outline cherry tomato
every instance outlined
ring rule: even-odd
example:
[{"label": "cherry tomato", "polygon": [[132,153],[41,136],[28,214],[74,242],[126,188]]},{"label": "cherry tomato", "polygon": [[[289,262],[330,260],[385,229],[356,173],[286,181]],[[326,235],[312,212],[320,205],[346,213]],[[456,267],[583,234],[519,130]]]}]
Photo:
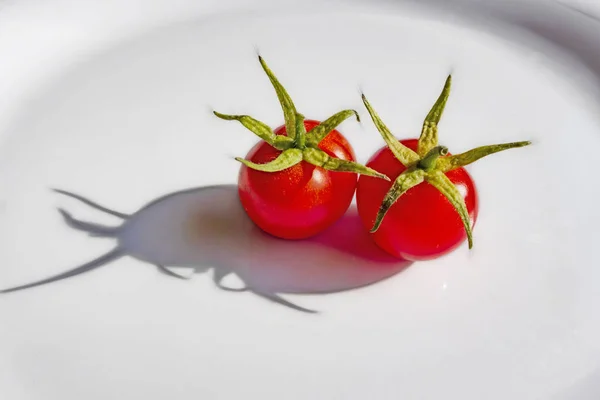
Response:
[{"label": "cherry tomato", "polygon": [[[428,183],[424,182],[410,189],[391,206],[377,231],[372,234],[373,239],[385,251],[397,257],[409,260],[423,260],[435,258],[448,253],[453,250],[466,240],[466,233],[462,220],[453,205],[440,191]],[[371,230],[384,197],[392,186],[392,182],[361,175],[358,183],[356,195],[358,211],[365,228]],[[473,227],[478,214],[478,199],[475,185],[471,177],[463,167],[445,173],[451,182],[457,186],[464,200]],[[377,151],[365,165],[385,174],[393,181],[406,169],[387,146]],[[418,139],[409,139],[399,141],[413,151],[417,151]]]},{"label": "cherry tomato", "polygon": [[[330,226],[344,214],[350,205],[354,194],[357,182],[357,173],[348,173],[332,172],[305,162],[301,162],[282,171],[276,172],[266,172],[255,170],[243,165],[240,170],[238,182],[240,199],[243,207],[251,219],[263,230],[277,237],[288,239],[299,239],[315,235]],[[334,129],[318,146],[330,156],[349,161],[355,161],[354,151],[344,136]],[[246,159],[259,164],[269,163],[282,153],[265,142],[260,142],[247,153]],[[307,120],[303,123],[308,131],[317,125],[319,121]],[[274,132],[279,135],[286,135],[285,126],[280,126]]]},{"label": "cherry tomato", "polygon": [[372,156],[366,166],[387,175],[393,182],[377,181],[361,175],[357,187],[357,207],[361,220],[379,246],[392,255],[409,260],[425,260],[441,256],[453,250],[466,239],[471,249],[473,245],[472,230],[477,219],[478,205],[476,189],[472,179],[463,167],[489,155],[510,149],[528,146],[530,141],[515,142],[481,146],[457,155],[449,155],[447,147],[438,145],[438,126],[449,96],[452,78],[448,76],[441,93],[424,120],[419,139],[397,140],[385,125],[363,94],[363,101],[374,123],[387,145]]},{"label": "cherry tomato", "polygon": [[235,158],[242,163],[238,179],[240,200],[249,217],[263,230],[275,236],[286,239],[301,239],[315,235],[330,226],[343,215],[351,203],[356,188],[357,174],[365,174],[383,179],[389,179],[385,175],[355,162],[354,151],[348,142],[335,128],[347,118],[354,116],[359,119],[357,112],[353,110],[342,110],[323,121],[307,120],[297,110],[289,95],[261,57],[258,58],[276,92],[284,115],[285,124],[272,131],[266,124],[247,115],[227,115],[214,111],[215,116],[225,120],[236,120],[262,139],[247,155],[245,159]]}]

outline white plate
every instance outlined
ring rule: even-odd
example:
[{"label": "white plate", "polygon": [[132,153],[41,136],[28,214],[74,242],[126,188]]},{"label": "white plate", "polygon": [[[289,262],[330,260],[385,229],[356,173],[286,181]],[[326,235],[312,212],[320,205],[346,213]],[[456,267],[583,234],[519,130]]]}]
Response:
[{"label": "white plate", "polygon": [[[0,149],[0,287],[5,288],[57,274],[111,252],[119,242],[125,257],[100,260],[106,265],[88,273],[24,291],[0,295],[0,394],[9,400],[94,399],[528,399],[599,398],[600,324],[597,256],[600,193],[596,171],[600,124],[594,57],[574,60],[584,40],[565,50],[550,44],[542,20],[537,26],[495,25],[494,34],[473,27],[479,19],[450,18],[401,3],[339,3],[325,9],[291,6],[260,12],[222,13],[205,19],[206,13],[156,29],[145,30],[63,70],[61,75],[12,108],[3,128]],[[486,143],[533,139],[532,147],[491,156],[469,167],[479,189],[481,208],[472,252],[464,246],[439,260],[406,265],[392,260],[367,241],[354,211],[321,237],[301,243],[276,241],[259,235],[240,210],[232,186],[196,190],[164,199],[138,213],[150,201],[185,189],[235,184],[239,166],[231,156],[243,156],[256,139],[242,127],[216,119],[208,110],[250,114],[274,126],[283,120],[274,94],[256,59],[256,46],[289,91],[300,111],[310,118],[323,118],[343,108],[354,107],[364,116],[362,126],[348,120],[341,126],[363,163],[383,143],[360,102],[359,85],[397,136],[415,136],[447,73],[453,70],[454,88],[440,128],[440,139],[455,152]],[[93,237],[66,225],[56,207],[66,209],[78,220],[109,227],[124,221],[49,189],[65,189],[133,217],[119,233],[93,226],[112,238]],[[183,281],[160,274],[152,264],[193,264],[193,280]],[[226,285],[254,289],[243,293],[220,290],[212,276],[229,272]],[[197,247],[188,242],[191,215],[204,222],[194,230]],[[317,315],[303,313],[267,298],[319,311]],[[515,23],[517,13],[508,9],[494,17]],[[569,19],[593,26],[593,20],[570,13]]]}]

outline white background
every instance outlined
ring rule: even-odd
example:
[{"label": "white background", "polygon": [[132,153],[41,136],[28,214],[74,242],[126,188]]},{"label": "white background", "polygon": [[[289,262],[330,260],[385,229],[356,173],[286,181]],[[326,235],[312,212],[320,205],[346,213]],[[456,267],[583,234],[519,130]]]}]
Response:
[{"label": "white background", "polygon": [[[0,383],[5,383],[7,387],[18,379],[20,384],[10,387],[15,392],[3,393],[0,384],[0,397],[6,396],[12,400],[42,400],[31,396],[46,385],[52,385],[48,381],[38,382],[28,377],[55,376],[57,380],[54,389],[58,387],[72,387],[71,393],[84,393],[86,389],[82,384],[94,381],[94,375],[112,377],[117,381],[105,382],[107,386],[113,385],[131,389],[134,385],[127,381],[127,365],[140,366],[135,360],[148,360],[148,364],[157,369],[147,372],[147,379],[154,382],[157,389],[156,396],[166,396],[169,392],[177,399],[177,377],[169,374],[174,368],[180,373],[182,382],[186,382],[187,387],[205,388],[213,382],[204,382],[205,376],[200,374],[196,376],[194,371],[209,371],[208,377],[216,377],[210,374],[212,363],[215,369],[226,371],[229,365],[235,365],[235,373],[239,375],[244,368],[239,365],[240,361],[236,353],[228,352],[229,349],[249,344],[242,339],[229,343],[219,341],[219,327],[215,325],[208,327],[201,339],[191,336],[195,331],[181,331],[165,329],[164,324],[176,326],[182,318],[197,318],[200,324],[203,313],[209,313],[211,304],[204,304],[196,310],[197,315],[183,314],[183,310],[189,311],[189,304],[182,305],[180,309],[169,311],[165,301],[157,297],[146,303],[134,297],[125,305],[112,304],[110,308],[102,310],[101,301],[110,301],[110,293],[98,293],[99,298],[92,309],[113,312],[111,321],[115,325],[102,332],[93,331],[94,325],[84,326],[69,318],[67,311],[61,315],[59,310],[68,310],[79,305],[71,303],[70,297],[66,294],[59,295],[48,304],[48,314],[60,320],[45,319],[43,306],[31,300],[22,304],[24,310],[34,310],[38,315],[40,325],[30,319],[28,314],[15,318],[16,313],[11,313],[11,321],[21,322],[26,326],[51,326],[55,323],[59,326],[70,328],[63,331],[39,332],[24,332],[25,337],[36,338],[37,342],[33,344],[31,353],[23,352],[32,358],[19,359],[21,370],[30,368],[31,375],[21,374],[17,377],[10,371],[0,369]],[[64,67],[85,59],[101,48],[107,47],[134,33],[153,26],[166,24],[181,19],[229,10],[257,10],[255,1],[237,1],[226,3],[218,1],[126,1],[24,1],[5,1],[0,6],[0,131],[6,135],[11,135],[4,128],[27,98],[45,84],[51,82],[53,76],[61,72]],[[226,374],[217,376],[219,385],[225,386],[227,393],[261,393],[266,397],[271,393],[278,393],[281,397],[287,386],[297,389],[295,393],[289,393],[289,397],[299,398],[313,396],[320,383],[328,382],[329,391],[337,383],[343,388],[337,393],[346,393],[346,399],[354,393],[344,392],[344,382],[348,382],[348,387],[361,386],[359,381],[367,376],[371,385],[385,389],[385,382],[369,374],[369,366],[360,364],[361,358],[370,359],[385,358],[385,346],[366,342],[370,339],[369,324],[365,323],[359,332],[353,332],[354,337],[365,341],[368,345],[357,346],[354,364],[335,365],[335,356],[348,360],[347,348],[341,345],[345,342],[331,337],[331,331],[322,338],[332,344],[334,354],[323,354],[321,362],[328,366],[330,373],[334,366],[340,370],[340,374],[333,374],[329,376],[316,376],[305,369],[304,374],[296,378],[272,383],[273,392],[253,385],[251,380],[228,381]],[[456,1],[457,10],[470,9],[477,11],[480,17],[496,13],[509,21],[523,24],[526,28],[539,33],[560,45],[573,44],[572,54],[579,53],[583,56],[588,55],[587,65],[592,73],[596,66],[597,54],[591,53],[587,46],[597,45],[597,36],[589,36],[587,29],[593,30],[595,22],[591,19],[580,19],[571,11],[557,7],[549,9],[541,8],[539,13],[530,10],[537,10],[537,2],[510,2],[495,2],[495,4],[479,2]],[[566,365],[571,365],[569,379],[572,385],[559,385],[565,387],[567,398],[580,399],[596,399],[599,392],[594,365],[595,359],[592,352],[585,354],[586,343],[573,340],[564,342],[561,347],[553,347],[557,353],[548,353],[547,358],[540,356],[545,344],[543,338],[536,342],[536,338],[516,336],[512,338],[516,342],[522,340],[531,344],[526,350],[539,357],[536,371],[522,371],[524,376],[539,377],[550,371],[560,371],[560,365],[552,364],[551,360],[562,359]],[[223,325],[231,329],[237,329],[240,336],[246,335],[260,339],[261,327],[254,326],[257,322],[270,323],[293,336],[295,330],[307,332],[318,339],[323,327],[342,326],[353,326],[351,316],[340,311],[344,308],[344,298],[330,298],[328,304],[333,312],[325,322],[309,324],[300,316],[289,316],[288,311],[276,308],[266,316],[256,317],[252,315],[237,315],[237,319],[223,319]],[[264,347],[246,348],[248,358],[241,361],[250,373],[256,363],[262,366],[262,372],[276,376],[285,376],[283,368],[294,368],[296,360],[285,359],[285,355],[289,353],[289,357],[299,357],[295,349],[306,349],[308,354],[313,347],[307,342],[286,343],[286,337],[279,337],[272,344],[272,353],[264,354]],[[415,343],[420,343],[425,349],[427,343],[433,354],[445,354],[447,364],[435,369],[439,375],[442,368],[448,368],[448,377],[452,376],[452,365],[448,360],[456,360],[460,364],[460,354],[454,354],[452,349],[445,348],[443,343],[435,340],[435,332],[423,332],[413,331],[406,334],[419,339]],[[214,355],[218,353],[221,357],[194,360],[186,359],[186,351],[181,343],[191,343],[197,346],[208,344],[206,354]],[[95,348],[91,351],[92,356],[88,360],[76,351],[86,348],[85,337],[92,338],[107,337],[107,349]],[[415,287],[411,293],[415,294],[429,292],[443,296],[438,287],[443,283],[443,274],[438,279],[430,281],[424,280],[420,282],[423,287]],[[511,365],[503,356],[501,347],[491,347],[481,350],[479,342],[465,338],[463,343],[474,352],[487,352]],[[146,274],[138,281],[142,268],[121,273],[128,277],[130,282],[135,279],[139,287],[153,284],[154,275]],[[229,295],[223,294],[216,306],[221,312],[239,310],[240,304]],[[42,355],[48,360],[65,358],[65,365],[57,364],[54,371],[50,365],[37,365],[35,349],[48,352]],[[371,291],[371,302],[384,301],[391,292],[391,283],[384,283],[382,291]],[[105,274],[103,278],[98,278],[99,284],[114,284],[117,292],[122,291],[122,297],[127,299],[125,283],[113,282]],[[160,364],[152,359],[153,349],[144,347],[144,343],[161,343],[164,347],[155,351],[168,363]],[[128,313],[137,316],[137,326],[126,332],[118,332],[119,323],[127,326],[130,321]],[[285,365],[262,365],[259,357],[269,360],[277,360],[278,352],[284,355]],[[110,358],[118,345],[129,363],[120,365],[119,358]],[[287,1],[278,3],[279,8],[296,2],[309,10],[317,3]],[[398,336],[392,337],[392,332],[378,332],[380,338],[401,340],[403,332],[396,332]],[[386,312],[378,310],[371,315],[372,321],[385,321]],[[443,380],[449,393],[457,393],[458,383],[454,388],[452,379]],[[262,310],[264,306],[257,300],[250,300],[244,306],[251,310],[255,306]],[[456,322],[449,315],[446,321],[468,328],[470,322],[463,319]],[[404,371],[408,367],[402,360],[395,360],[390,365]],[[554,325],[550,324],[547,341],[556,340],[560,333],[552,332]],[[132,377],[143,382],[145,373],[138,371],[130,371]],[[471,393],[478,393],[485,382],[473,382]],[[201,295],[206,300],[211,301],[206,281],[198,284],[208,291]],[[184,185],[186,177],[175,177],[173,186]],[[97,288],[95,281],[82,282],[80,287]],[[444,393],[446,388],[427,388],[427,393]],[[411,376],[426,386],[427,375]],[[160,381],[162,373],[169,378],[163,387],[155,383]],[[74,235],[67,238],[82,245],[87,238],[78,239]],[[426,358],[416,363],[416,368],[425,366],[430,360]],[[179,282],[165,283],[174,293]],[[152,309],[164,319],[157,321],[152,319]],[[587,11],[591,10],[590,3],[579,2],[581,7]],[[544,18],[548,18],[550,30],[542,29]],[[53,241],[43,243],[41,248],[49,251]],[[591,74],[582,74],[580,79],[591,82]],[[60,373],[61,367],[71,372],[72,376],[65,376]],[[218,388],[214,388],[211,398],[220,398]],[[83,320],[86,309],[76,310],[73,315],[81,314]],[[507,381],[506,385],[514,384],[518,386],[519,379],[514,377],[514,381]],[[22,277],[29,276],[35,272],[19,271]],[[507,343],[508,348],[519,348],[519,343]],[[190,292],[186,292],[191,302],[198,300]],[[368,316],[368,310],[357,308],[356,311]],[[352,297],[353,304],[360,305],[359,297]],[[556,21],[561,15],[566,18],[562,24]],[[490,171],[483,166],[479,171],[483,174]],[[557,282],[561,283],[561,274],[553,277]],[[127,341],[134,343],[130,348],[122,344]],[[461,297],[454,297],[455,303],[461,304]],[[335,7],[335,2],[327,2],[327,7]],[[40,233],[32,232],[32,236],[42,238]],[[131,200],[131,208],[137,203],[138,199]],[[316,305],[319,301],[312,299],[308,303]],[[492,299],[484,296],[483,300],[493,303]],[[85,123],[74,118],[73,124]],[[569,24],[569,21],[578,21],[577,26]],[[36,392],[25,389],[29,387],[36,387]],[[467,283],[457,281],[457,286],[462,284],[468,287]],[[356,1],[353,6],[360,8],[360,2]],[[260,2],[260,7],[266,7],[267,2]],[[518,310],[518,302],[514,301],[513,307]],[[9,332],[11,327],[5,326],[1,328]],[[108,370],[114,363],[114,373]],[[419,354],[412,354],[415,360],[419,358]],[[443,326],[443,321],[432,326]],[[463,260],[459,254],[454,260]],[[497,319],[490,318],[491,322],[498,323]],[[485,327],[477,327],[480,331],[485,331]],[[460,314],[460,310],[453,309],[454,313]],[[460,338],[450,338],[460,343]],[[520,315],[525,321],[528,315]],[[229,331],[225,337],[232,337]],[[482,369],[482,375],[489,379]],[[235,387],[245,384],[249,387]],[[429,306],[424,300],[423,307]],[[503,198],[509,203],[511,198]],[[335,310],[341,312],[336,317]],[[18,387],[22,388],[22,392],[18,392]],[[153,393],[144,393],[147,397]],[[92,114],[84,114],[91,118]],[[65,162],[64,169],[69,166]],[[510,391],[504,387],[505,393]],[[444,271],[450,276],[450,271]],[[455,333],[461,331],[458,327]],[[476,365],[470,368],[478,369]],[[381,398],[384,392],[379,392]],[[594,92],[592,86],[589,91]],[[219,302],[226,298],[226,302]],[[146,335],[143,339],[139,335]],[[344,370],[348,375],[344,377]],[[82,376],[77,375],[78,370]]]}]

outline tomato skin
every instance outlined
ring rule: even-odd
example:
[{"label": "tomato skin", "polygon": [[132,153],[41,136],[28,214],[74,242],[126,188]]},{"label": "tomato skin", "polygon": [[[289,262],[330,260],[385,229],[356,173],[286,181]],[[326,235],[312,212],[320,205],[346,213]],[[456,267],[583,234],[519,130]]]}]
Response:
[{"label": "tomato skin", "polygon": [[[467,237],[463,224],[457,212],[447,199],[435,188],[426,181],[412,188],[399,198],[389,210],[378,230],[371,234],[377,245],[390,254],[399,258],[415,261],[433,259],[449,253],[460,245]],[[372,228],[378,211],[384,197],[397,177],[406,169],[395,157],[386,145],[376,152],[365,165],[389,176],[392,182],[361,175],[357,185],[357,208],[363,224],[369,232]],[[476,221],[478,213],[478,198],[475,185],[471,177],[463,167],[446,173],[446,176],[456,185],[463,196],[473,227]],[[399,140],[404,145],[416,151],[418,139]]]},{"label": "tomato skin", "polygon": [[[303,239],[320,233],[342,217],[352,202],[358,178],[356,173],[344,172],[331,172],[303,161],[281,172],[261,172],[242,165],[238,177],[238,187],[241,204],[252,221],[264,231],[274,236],[285,239]],[[355,153],[346,138],[335,129],[320,142],[319,147],[330,156],[350,161],[355,161]],[[259,164],[270,162],[278,156],[281,152],[262,140],[250,150],[245,158]],[[307,132],[320,123],[313,120],[304,120]],[[278,135],[286,135],[285,126],[280,126],[274,132]]]}]

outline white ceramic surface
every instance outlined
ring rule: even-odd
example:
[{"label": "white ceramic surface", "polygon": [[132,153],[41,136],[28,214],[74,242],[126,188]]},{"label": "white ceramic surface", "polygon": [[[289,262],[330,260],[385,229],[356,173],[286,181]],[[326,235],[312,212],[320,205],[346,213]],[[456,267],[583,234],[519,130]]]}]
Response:
[{"label": "white ceramic surface", "polygon": [[[116,23],[114,36],[89,33],[89,50],[82,56],[86,40],[76,37],[62,62],[48,62],[50,72],[26,75],[8,61],[4,70],[15,79],[0,81],[8,94],[0,105],[0,289],[45,278],[107,254],[102,268],[38,288],[0,295],[0,397],[13,400],[118,399],[598,399],[600,358],[599,273],[595,246],[598,241],[600,187],[593,169],[600,140],[597,76],[592,58],[576,60],[578,46],[568,49],[529,25],[518,27],[508,11],[470,20],[402,3],[339,2],[319,10],[290,1],[270,10],[246,12],[251,2],[219,8],[188,6],[189,15],[151,13],[147,23]],[[448,71],[454,74],[454,87],[440,129],[440,140],[455,152],[485,143],[532,139],[534,146],[492,156],[468,168],[479,186],[481,209],[472,252],[464,246],[442,259],[408,265],[392,261],[366,240],[353,211],[324,236],[299,244],[268,239],[258,234],[236,205],[234,185],[239,165],[231,157],[245,154],[256,138],[237,124],[216,119],[209,110],[251,114],[274,126],[282,121],[276,98],[256,59],[257,47],[308,118],[323,118],[342,108],[354,107],[364,116],[362,126],[349,120],[341,126],[363,163],[383,143],[360,104],[359,86],[397,136],[415,136]],[[124,221],[49,189],[65,189],[130,216],[119,232],[109,229]],[[194,276],[187,282],[161,274],[153,264],[185,266],[174,271]],[[56,212],[58,207],[95,226],[85,226]],[[223,277],[227,288],[250,288],[244,292],[223,290],[213,282]],[[201,215],[205,223],[188,230],[189,218]],[[78,226],[107,237],[87,236]],[[319,311],[318,315],[300,312],[292,307]],[[139,212],[147,203],[174,193]],[[200,242],[190,247],[189,234]],[[495,26],[489,32],[472,27]],[[121,253],[109,253],[120,243]]]}]

